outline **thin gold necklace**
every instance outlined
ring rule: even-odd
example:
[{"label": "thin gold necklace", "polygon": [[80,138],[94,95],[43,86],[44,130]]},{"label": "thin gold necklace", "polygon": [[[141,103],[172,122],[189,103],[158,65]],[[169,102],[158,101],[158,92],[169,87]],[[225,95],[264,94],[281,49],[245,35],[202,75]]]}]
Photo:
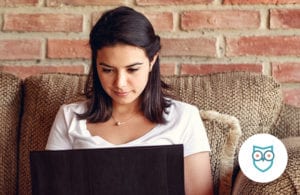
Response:
[{"label": "thin gold necklace", "polygon": [[120,126],[127,123],[128,122],[133,118],[134,114],[131,116],[131,117],[126,120],[122,122],[115,119],[113,115],[112,116],[113,122],[114,120],[114,125],[116,126]]}]

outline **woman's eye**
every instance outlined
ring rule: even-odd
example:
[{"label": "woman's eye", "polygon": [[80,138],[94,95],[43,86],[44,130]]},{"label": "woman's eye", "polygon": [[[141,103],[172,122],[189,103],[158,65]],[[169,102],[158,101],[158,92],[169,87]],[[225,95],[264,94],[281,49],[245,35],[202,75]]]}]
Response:
[{"label": "woman's eye", "polygon": [[129,67],[128,72],[135,72],[139,69],[137,68],[130,68]]},{"label": "woman's eye", "polygon": [[105,73],[109,73],[113,71],[113,69],[102,68],[104,69],[101,70]]}]

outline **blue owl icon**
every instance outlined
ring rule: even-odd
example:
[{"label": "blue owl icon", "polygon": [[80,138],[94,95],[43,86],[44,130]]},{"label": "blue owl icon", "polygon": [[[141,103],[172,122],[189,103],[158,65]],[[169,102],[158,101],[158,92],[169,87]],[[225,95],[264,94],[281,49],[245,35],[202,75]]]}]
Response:
[{"label": "blue owl icon", "polygon": [[254,167],[257,169],[261,172],[265,172],[268,170],[272,167],[274,158],[273,145],[265,147],[262,147],[253,145],[253,151],[252,156]]}]

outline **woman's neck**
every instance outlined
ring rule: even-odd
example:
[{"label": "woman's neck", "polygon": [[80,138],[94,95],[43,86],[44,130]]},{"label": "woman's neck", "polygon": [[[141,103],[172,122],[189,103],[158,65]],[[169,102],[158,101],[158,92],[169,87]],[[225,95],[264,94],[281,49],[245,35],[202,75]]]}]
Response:
[{"label": "woman's neck", "polygon": [[139,104],[136,101],[135,103],[123,105],[121,104],[114,104],[113,106],[113,110],[112,115],[115,117],[125,117],[129,115],[136,115],[136,114],[141,112]]}]

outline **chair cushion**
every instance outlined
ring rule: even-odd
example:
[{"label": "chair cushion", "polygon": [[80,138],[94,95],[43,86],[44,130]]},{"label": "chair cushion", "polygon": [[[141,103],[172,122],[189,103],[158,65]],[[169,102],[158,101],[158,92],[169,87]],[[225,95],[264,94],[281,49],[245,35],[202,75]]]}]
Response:
[{"label": "chair cushion", "polygon": [[238,147],[239,149],[241,145],[248,137],[257,133],[268,133],[272,124],[278,119],[282,101],[282,96],[279,84],[270,76],[255,73],[245,72],[225,72],[199,76],[200,75],[185,75],[178,76],[174,75],[165,78],[165,81],[173,86],[174,90],[173,96],[181,98],[180,100],[196,105],[201,109],[206,110],[214,110],[226,114],[234,116],[239,120],[243,132]]},{"label": "chair cushion", "polygon": [[211,159],[211,169],[213,177],[214,194],[218,194],[227,195],[231,194],[232,184],[232,179],[234,168],[234,163],[235,153],[238,142],[241,135],[241,129],[238,120],[233,116],[228,115],[219,113],[215,111],[207,111],[201,110],[200,113],[206,129],[211,149],[210,157]]},{"label": "chair cushion", "polygon": [[31,194],[31,179],[30,175],[29,152],[33,150],[44,150],[45,148],[49,132],[59,107],[63,104],[77,97],[79,97],[83,90],[86,78],[86,75],[56,74],[45,74],[41,75],[26,78],[24,82],[24,111],[21,126],[19,168],[19,194]]},{"label": "chair cushion", "polygon": [[17,174],[17,140],[19,124],[19,120],[21,111],[21,80],[15,76],[8,73],[0,72],[0,98],[1,96],[0,105],[1,109],[0,116],[0,149],[1,147],[0,157],[1,161],[0,166],[0,185],[1,193],[6,194],[16,194]]}]

